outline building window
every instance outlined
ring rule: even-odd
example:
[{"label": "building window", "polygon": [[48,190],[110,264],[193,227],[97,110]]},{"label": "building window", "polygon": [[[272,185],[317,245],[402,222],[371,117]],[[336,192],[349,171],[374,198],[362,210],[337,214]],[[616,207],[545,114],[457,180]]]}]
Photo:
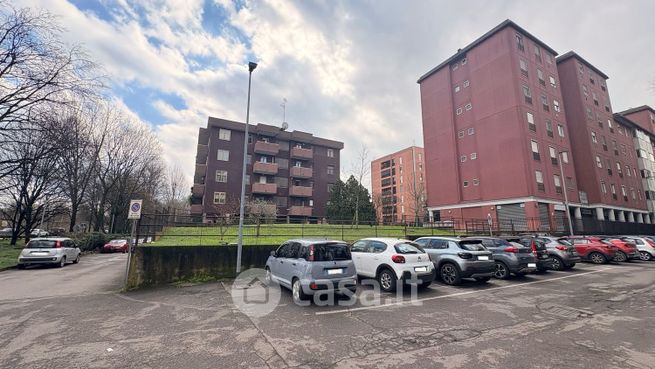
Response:
[{"label": "building window", "polygon": [[531,148],[533,155],[533,159],[539,161],[540,159],[540,157],[538,143],[537,141],[531,140]]},{"label": "building window", "polygon": [[594,105],[599,106],[599,104],[596,93],[592,91],[592,98],[594,102]]},{"label": "building window", "polygon": [[473,152],[475,153],[471,153],[470,156],[470,160],[476,160],[477,158],[477,153]]},{"label": "building window", "polygon": [[473,104],[469,103],[465,105],[465,109],[468,111],[470,111],[472,109],[472,105]]},{"label": "building window", "polygon": [[469,129],[468,127],[468,135],[473,135],[475,133],[475,129],[474,127],[470,127]]},{"label": "building window", "polygon": [[327,186],[327,192],[330,193],[331,193],[334,187],[334,184],[330,183],[328,183]]},{"label": "building window", "polygon": [[537,74],[539,82],[542,86],[545,86],[545,81],[543,73],[540,69],[537,69]]},{"label": "building window", "polygon": [[636,194],[634,188],[630,188],[631,196],[633,200],[636,200]]},{"label": "building window", "polygon": [[615,186],[614,184],[610,184],[610,190],[612,194],[613,199],[615,200],[617,199]]},{"label": "building window", "polygon": [[463,87],[466,88],[470,86],[470,84],[469,80],[465,80],[463,83]]},{"label": "building window", "polygon": [[462,163],[466,161],[467,160],[467,156],[465,155],[461,155],[460,158],[460,162],[462,162]]},{"label": "building window", "polygon": [[459,131],[458,134],[458,138],[464,138],[465,134],[465,131],[463,130],[461,131]]},{"label": "building window", "polygon": [[334,150],[330,148],[328,148],[327,151],[327,157],[333,158],[334,156]]},{"label": "building window", "polygon": [[561,180],[561,179],[559,175],[555,175],[553,176],[556,193],[560,194],[562,193]]},{"label": "building window", "polygon": [[543,95],[541,95],[541,100],[544,111],[549,111],[549,105],[547,96]]},{"label": "building window", "polygon": [[596,133],[592,131],[591,134],[591,138],[593,143],[596,144],[597,142],[597,140]]},{"label": "building window", "polygon": [[460,86],[458,85],[456,85],[454,89],[454,92],[457,93],[460,91]]},{"label": "building window", "polygon": [[213,200],[214,204],[225,204],[226,202],[226,192],[214,192],[214,196]]},{"label": "building window", "polygon": [[541,55],[541,51],[539,47],[535,46],[534,52],[535,54],[535,59],[540,63],[542,62]]},{"label": "building window", "polygon": [[556,112],[560,112],[560,108],[559,103],[557,100],[553,100],[553,105],[554,109]]},{"label": "building window", "polygon": [[230,141],[231,139],[231,131],[226,129],[220,128],[219,131],[219,139],[222,140]]},{"label": "building window", "polygon": [[588,119],[593,119],[593,116],[591,108],[587,107],[586,110],[586,114]]},{"label": "building window", "polygon": [[552,138],[553,136],[552,122],[551,121],[547,119],[545,122],[546,124],[546,131],[548,136]]},{"label": "building window", "polygon": [[550,84],[553,88],[556,88],[557,87],[555,78],[551,76],[549,76],[549,80]]},{"label": "building window", "polygon": [[217,170],[215,174],[215,181],[217,182],[226,183],[227,181],[227,171],[225,170]]},{"label": "building window", "polygon": [[572,177],[566,177],[565,180],[566,186],[569,190],[573,190],[574,186],[573,185],[573,181]]},{"label": "building window", "polygon": [[621,185],[621,192],[623,197],[627,199],[627,195],[626,188],[624,185]]},{"label": "building window", "polygon": [[619,162],[616,162],[617,173],[619,174],[619,177],[623,177],[623,175],[621,165]]},{"label": "building window", "polygon": [[601,158],[598,156],[596,156],[596,163],[597,167],[602,169],[603,167]]},{"label": "building window", "polygon": [[632,176],[631,171],[631,169],[629,165],[625,165],[626,171],[627,176],[630,177]]},{"label": "building window", "polygon": [[559,124],[558,125],[558,133],[560,137],[565,137],[564,130],[564,129],[563,125]]},{"label": "building window", "polygon": [[530,130],[536,132],[536,127],[534,119],[534,115],[530,112],[528,112],[526,113],[528,125]]},{"label": "building window", "polygon": [[246,185],[250,185],[250,175],[247,174],[245,178],[246,184]]},{"label": "building window", "polygon": [[569,162],[568,156],[568,152],[564,151],[565,152],[561,152],[561,156],[562,160],[563,163],[568,164]]},{"label": "building window", "polygon": [[452,70],[454,71],[458,69],[458,63],[456,63],[452,65]]},{"label": "building window", "polygon": [[600,182],[601,185],[601,189],[602,193],[606,194],[607,192],[606,183],[603,181]]},{"label": "building window", "polygon": [[532,99],[531,92],[528,86],[523,85],[522,87],[524,98],[526,103],[532,104]]},{"label": "building window", "polygon": [[551,57],[550,53],[546,52],[545,55],[546,60],[548,64],[552,64],[552,55]]},{"label": "building window", "polygon": [[463,111],[463,110],[460,106],[458,109],[457,107],[456,113],[457,115],[461,115]]},{"label": "building window", "polygon": [[230,151],[226,150],[219,149],[217,152],[217,160],[222,161],[229,161],[229,152]]},{"label": "building window", "polygon": [[462,65],[465,65],[467,63],[467,59],[465,58],[463,58],[461,62]]},{"label": "building window", "polygon": [[521,75],[527,78],[528,76],[528,69],[526,61],[525,61],[522,59],[520,59],[520,69]]},{"label": "building window", "polygon": [[334,170],[335,170],[334,166],[330,165],[328,165],[327,168],[327,174],[330,175],[334,175]]},{"label": "building window", "polygon": [[463,187],[468,187],[469,184],[468,181],[463,181]]},{"label": "building window", "polygon": [[253,155],[249,154],[247,156],[247,164],[250,165],[252,164],[252,156]]},{"label": "building window", "polygon": [[525,47],[524,48],[523,38],[521,35],[517,34],[516,35],[516,41],[517,49],[521,51],[524,51]]},{"label": "building window", "polygon": [[555,148],[551,146],[549,146],[549,152],[552,164],[554,165],[558,165],[557,152]]},{"label": "building window", "polygon": [[543,174],[541,171],[537,170],[535,172],[535,178],[537,185],[538,190],[541,191],[545,191],[545,188],[543,180]]},{"label": "building window", "polygon": [[475,178],[474,180],[473,178],[473,184],[474,186],[478,186],[479,184],[479,179]]}]

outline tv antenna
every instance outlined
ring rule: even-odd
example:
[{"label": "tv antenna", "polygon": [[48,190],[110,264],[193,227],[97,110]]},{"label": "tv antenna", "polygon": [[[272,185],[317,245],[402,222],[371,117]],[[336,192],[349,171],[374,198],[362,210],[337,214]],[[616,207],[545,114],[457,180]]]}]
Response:
[{"label": "tv antenna", "polygon": [[286,130],[288,128],[288,124],[286,121],[286,107],[287,99],[283,97],[282,102],[280,105],[283,111],[282,130]]}]

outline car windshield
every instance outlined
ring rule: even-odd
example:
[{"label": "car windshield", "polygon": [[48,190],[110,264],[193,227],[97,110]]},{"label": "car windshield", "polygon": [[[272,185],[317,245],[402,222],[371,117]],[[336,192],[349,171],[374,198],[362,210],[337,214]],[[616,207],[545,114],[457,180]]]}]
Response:
[{"label": "car windshield", "polygon": [[573,243],[569,240],[565,239],[558,239],[557,242],[562,243],[560,244],[571,246],[572,244]]},{"label": "car windshield", "polygon": [[417,244],[404,242],[406,243],[400,243],[395,245],[394,247],[397,253],[402,254],[410,254],[425,253],[425,251]]},{"label": "car windshield", "polygon": [[469,251],[485,251],[486,249],[482,244],[481,242],[477,241],[460,241],[459,246],[463,249]]},{"label": "car windshield", "polygon": [[330,244],[322,244],[314,245],[314,261],[326,261],[347,260],[351,260],[351,255],[350,250],[347,244],[334,243]]},{"label": "car windshield", "polygon": [[113,240],[109,242],[112,244],[122,244],[127,243],[127,240]]},{"label": "car windshield", "polygon": [[45,248],[55,248],[56,246],[56,242],[58,241],[52,240],[31,240],[33,241],[29,241],[25,247],[26,248],[34,249]]}]

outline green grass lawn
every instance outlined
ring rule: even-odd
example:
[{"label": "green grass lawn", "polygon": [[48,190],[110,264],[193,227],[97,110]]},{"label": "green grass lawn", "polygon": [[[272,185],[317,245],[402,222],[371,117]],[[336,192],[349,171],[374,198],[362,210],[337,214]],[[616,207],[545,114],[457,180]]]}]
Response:
[{"label": "green grass lawn", "polygon": [[9,245],[9,240],[1,239],[0,242],[0,269],[7,267],[15,266],[17,261],[18,256],[22,250],[23,242],[19,240],[19,245],[15,247]]},{"label": "green grass lawn", "polygon": [[[401,238],[413,235],[421,236],[426,235],[452,235],[452,231],[417,227],[389,226],[374,226],[364,225],[356,226],[346,225],[308,224],[263,224],[258,227],[254,225],[244,225],[244,245],[276,245],[293,238],[311,238],[344,240],[349,242],[368,237],[396,237]],[[167,227],[160,238],[150,245],[155,246],[186,246],[209,245],[219,245],[237,243],[238,229],[237,225],[220,227],[213,225],[211,226],[174,227]]]}]

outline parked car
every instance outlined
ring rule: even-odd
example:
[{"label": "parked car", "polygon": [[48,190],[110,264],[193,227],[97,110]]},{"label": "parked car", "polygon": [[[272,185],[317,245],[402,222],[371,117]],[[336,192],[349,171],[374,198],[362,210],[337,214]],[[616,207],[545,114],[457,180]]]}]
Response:
[{"label": "parked car", "polygon": [[415,240],[427,253],[434,265],[438,277],[445,283],[451,285],[456,285],[460,284],[462,278],[473,278],[477,281],[482,282],[487,282],[493,275],[495,269],[495,265],[492,253],[484,247],[479,240],[461,240],[456,238],[444,237],[425,237]]},{"label": "parked car", "polygon": [[13,229],[11,228],[2,228],[4,229],[0,229],[0,238],[2,238],[11,237],[12,235]]},{"label": "parked car", "polygon": [[617,247],[617,249],[613,260],[619,262],[628,262],[628,261],[640,259],[640,254],[635,242],[629,239],[624,239],[613,237],[608,237],[603,240],[612,244]]},{"label": "parked car", "polygon": [[67,229],[63,228],[51,228],[49,231],[49,236],[63,236],[67,233]]},{"label": "parked car", "polygon": [[531,249],[520,244],[513,244],[504,239],[491,237],[473,237],[464,239],[469,240],[477,240],[482,243],[485,248],[492,252],[495,265],[494,277],[500,279],[508,279],[512,273],[518,276],[524,275],[528,273],[536,271],[537,267],[536,258]]},{"label": "parked car", "polygon": [[421,287],[428,287],[434,279],[434,266],[428,254],[417,244],[408,240],[392,238],[367,238],[355,242],[351,248],[357,274],[362,277],[377,279],[382,290],[386,292],[394,291],[400,285],[414,281]]},{"label": "parked car", "polygon": [[71,239],[67,238],[37,238],[29,241],[19,255],[17,263],[20,270],[28,265],[43,264],[55,265],[59,267],[64,267],[66,263],[71,262],[76,265],[80,260],[81,251]]},{"label": "parked car", "polygon": [[105,244],[102,249],[102,252],[110,253],[111,252],[120,252],[124,253],[128,252],[129,248],[129,244],[128,240],[124,239],[120,239],[116,240],[112,240]]},{"label": "parked car", "polygon": [[551,263],[550,268],[557,271],[572,269],[577,263],[581,262],[581,258],[573,245],[566,242],[561,242],[557,237],[544,236],[540,236],[537,238],[545,244]]},{"label": "parked car", "polygon": [[638,250],[640,255],[640,259],[644,261],[649,261],[655,258],[655,241],[653,238],[646,236],[642,237],[638,236],[622,236],[619,238],[623,239],[628,240],[635,244]]},{"label": "parked car", "polygon": [[505,237],[505,239],[511,242],[517,242],[531,249],[533,254],[535,255],[537,267],[537,271],[544,272],[551,268],[552,262],[547,250],[545,242],[533,236],[524,236],[520,237]]},{"label": "parked car", "polygon": [[282,244],[276,251],[272,251],[266,263],[266,281],[277,283],[291,290],[294,301],[298,302],[306,300],[318,291],[325,290],[331,290],[337,293],[347,293],[346,289],[352,292],[356,291],[356,271],[348,245],[342,241],[314,240],[290,240]]},{"label": "parked car", "polygon": [[30,236],[33,237],[46,237],[50,234],[45,230],[39,229],[34,229],[30,232]]},{"label": "parked car", "polygon": [[607,263],[614,259],[617,248],[610,243],[603,242],[602,237],[592,236],[568,236],[560,239],[560,242],[567,242],[575,247],[577,252],[583,260],[593,262],[591,263],[600,264]]}]

